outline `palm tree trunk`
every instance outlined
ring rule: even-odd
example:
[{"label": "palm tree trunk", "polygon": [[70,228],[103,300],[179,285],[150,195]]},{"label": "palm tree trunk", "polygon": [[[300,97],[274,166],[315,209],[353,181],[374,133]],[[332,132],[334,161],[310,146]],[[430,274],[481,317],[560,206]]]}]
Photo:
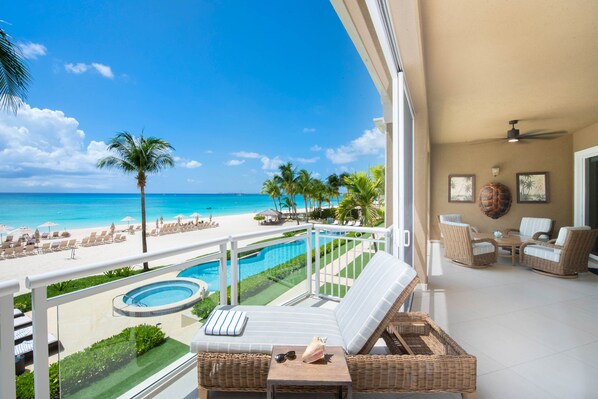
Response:
[{"label": "palm tree trunk", "polygon": [[308,199],[304,194],[303,198],[304,198],[305,209],[306,213],[305,214],[305,219],[307,223],[308,221]]},{"label": "palm tree trunk", "polygon": [[[142,233],[142,252],[145,253],[147,252],[146,225],[146,220],[145,197],[145,190],[144,186],[140,186],[141,196],[141,201]],[[144,271],[149,271],[149,267],[148,262],[144,262],[143,267]]]},{"label": "palm tree trunk", "polygon": [[278,211],[277,205],[276,204],[275,197],[272,197],[273,202],[275,206],[275,210]]}]

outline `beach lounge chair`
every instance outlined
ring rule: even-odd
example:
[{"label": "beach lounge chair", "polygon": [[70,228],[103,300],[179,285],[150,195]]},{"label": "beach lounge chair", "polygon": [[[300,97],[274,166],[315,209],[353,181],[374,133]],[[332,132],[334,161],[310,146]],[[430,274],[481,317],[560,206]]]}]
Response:
[{"label": "beach lounge chair", "polygon": [[18,329],[33,325],[32,324],[32,319],[29,317],[24,315],[19,317],[14,318],[14,330]]},{"label": "beach lounge chair", "polygon": [[61,237],[63,238],[67,238],[71,236],[71,235],[68,231],[64,231],[61,233]]},{"label": "beach lounge chair", "polygon": [[11,235],[7,235],[6,238],[6,240],[4,241],[8,242],[12,242],[14,237]]},{"label": "beach lounge chair", "polygon": [[52,252],[51,247],[50,249],[51,243],[49,242],[45,243],[44,243],[41,248],[41,253],[43,254],[47,253]]},{"label": "beach lounge chair", "polygon": [[76,241],[76,239],[73,239],[68,241],[67,248],[71,250],[79,248],[78,247]]},{"label": "beach lounge chair", "polygon": [[15,344],[17,344],[25,340],[29,340],[32,339],[33,332],[33,328],[32,326],[28,326],[28,327],[17,329],[14,332],[14,340]]},{"label": "beach lounge chair", "polygon": [[25,256],[25,247],[24,247],[20,245],[14,248],[14,252],[15,256],[20,257]]},{"label": "beach lounge chair", "polygon": [[84,237],[81,242],[81,246],[85,247],[88,246],[89,246],[89,242],[90,238],[88,237]]},{"label": "beach lounge chair", "polygon": [[[26,340],[16,345],[15,346],[15,356],[24,356],[26,360],[31,360],[33,356],[33,340]],[[53,335],[49,333],[48,336],[48,343],[50,352],[56,351],[59,346],[59,342],[57,338]]]},{"label": "beach lounge chair", "polygon": [[26,255],[36,255],[37,253],[35,248],[35,244],[30,244],[25,247],[25,251]]},{"label": "beach lounge chair", "polygon": [[60,233],[58,231],[54,231],[52,237],[53,239],[60,238]]},{"label": "beach lounge chair", "polygon": [[4,249],[12,247],[11,246],[11,242],[7,241],[6,241],[2,243],[2,247],[0,248]]},{"label": "beach lounge chair", "polygon": [[68,241],[66,240],[62,241],[60,241],[59,244],[57,251],[60,251],[68,249]]},{"label": "beach lounge chair", "polygon": [[49,233],[47,232],[45,232],[41,234],[41,239],[49,239]]},{"label": "beach lounge chair", "polygon": [[6,248],[4,252],[4,258],[14,258],[15,256],[15,248]]},{"label": "beach lounge chair", "polygon": [[[206,335],[202,327],[192,341],[189,349],[198,355],[198,385],[200,398],[207,398],[209,390],[224,391],[265,391],[272,347],[276,345],[306,345],[313,336],[328,336],[327,345],[340,346],[345,350],[355,392],[409,392],[417,390],[431,392],[442,390],[471,393],[475,392],[475,358],[468,362],[466,370],[459,370],[452,374],[452,382],[443,381],[443,388],[430,384],[443,367],[439,359],[430,361],[426,364],[415,364],[419,356],[401,356],[389,344],[389,350],[397,355],[374,355],[370,353],[375,343],[382,337],[387,343],[387,330],[398,316],[398,311],[417,284],[418,278],[413,268],[384,252],[378,252],[371,259],[345,296],[335,309],[304,307],[254,306],[224,306],[216,309],[230,309],[247,312],[247,323],[241,336]],[[423,376],[418,379],[419,367]]]}]

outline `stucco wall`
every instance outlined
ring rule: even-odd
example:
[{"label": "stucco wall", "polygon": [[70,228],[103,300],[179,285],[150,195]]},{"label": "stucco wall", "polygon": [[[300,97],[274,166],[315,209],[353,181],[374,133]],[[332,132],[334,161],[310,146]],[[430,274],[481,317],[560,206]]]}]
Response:
[{"label": "stucco wall", "polygon": [[598,146],[598,122],[583,129],[573,133],[573,151],[575,152],[596,146]]},{"label": "stucco wall", "polygon": [[[558,229],[562,226],[571,225],[573,221],[573,137],[569,135],[557,139],[551,140],[540,140],[526,144],[494,143],[480,145],[458,144],[437,144],[432,146],[431,157],[431,206],[430,239],[439,239],[439,229],[436,220],[438,214],[455,213],[461,214],[465,222],[477,227],[484,232],[490,232],[496,229],[518,228],[521,218],[525,216],[534,217],[548,217],[556,221],[554,233],[558,233]],[[549,204],[519,204],[516,199],[516,173],[527,172],[549,172]],[[513,199],[510,211],[504,217],[494,220],[484,215],[479,208],[478,194],[483,185],[493,181],[500,182],[510,189]],[[476,178],[476,203],[448,203],[448,178],[449,174],[474,174]],[[490,171],[493,166],[500,166],[500,173],[495,179]]]}]

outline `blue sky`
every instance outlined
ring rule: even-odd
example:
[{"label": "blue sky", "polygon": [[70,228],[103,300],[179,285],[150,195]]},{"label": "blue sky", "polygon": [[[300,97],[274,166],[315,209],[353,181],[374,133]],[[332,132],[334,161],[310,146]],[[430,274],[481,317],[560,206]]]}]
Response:
[{"label": "blue sky", "polygon": [[176,148],[177,167],[149,179],[148,192],[259,192],[262,182],[286,160],[324,177],[331,173],[363,169],[383,161],[383,136],[374,129],[372,119],[382,114],[379,97],[363,63],[328,0],[289,1],[126,1],[122,2],[70,1],[1,2],[0,13],[1,27],[18,42],[33,77],[26,104],[16,116],[0,111],[0,192],[136,192],[133,177],[95,169],[96,160],[106,154],[105,143],[120,130],[165,138]]}]

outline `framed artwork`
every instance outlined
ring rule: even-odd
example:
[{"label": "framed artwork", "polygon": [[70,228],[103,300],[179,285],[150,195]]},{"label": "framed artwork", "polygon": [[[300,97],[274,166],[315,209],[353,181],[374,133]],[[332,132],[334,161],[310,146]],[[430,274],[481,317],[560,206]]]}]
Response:
[{"label": "framed artwork", "polygon": [[516,173],[517,181],[517,203],[549,203],[549,189],[548,172],[528,172],[524,173]]},{"label": "framed artwork", "polygon": [[449,175],[449,202],[458,202],[475,203],[475,175]]}]

